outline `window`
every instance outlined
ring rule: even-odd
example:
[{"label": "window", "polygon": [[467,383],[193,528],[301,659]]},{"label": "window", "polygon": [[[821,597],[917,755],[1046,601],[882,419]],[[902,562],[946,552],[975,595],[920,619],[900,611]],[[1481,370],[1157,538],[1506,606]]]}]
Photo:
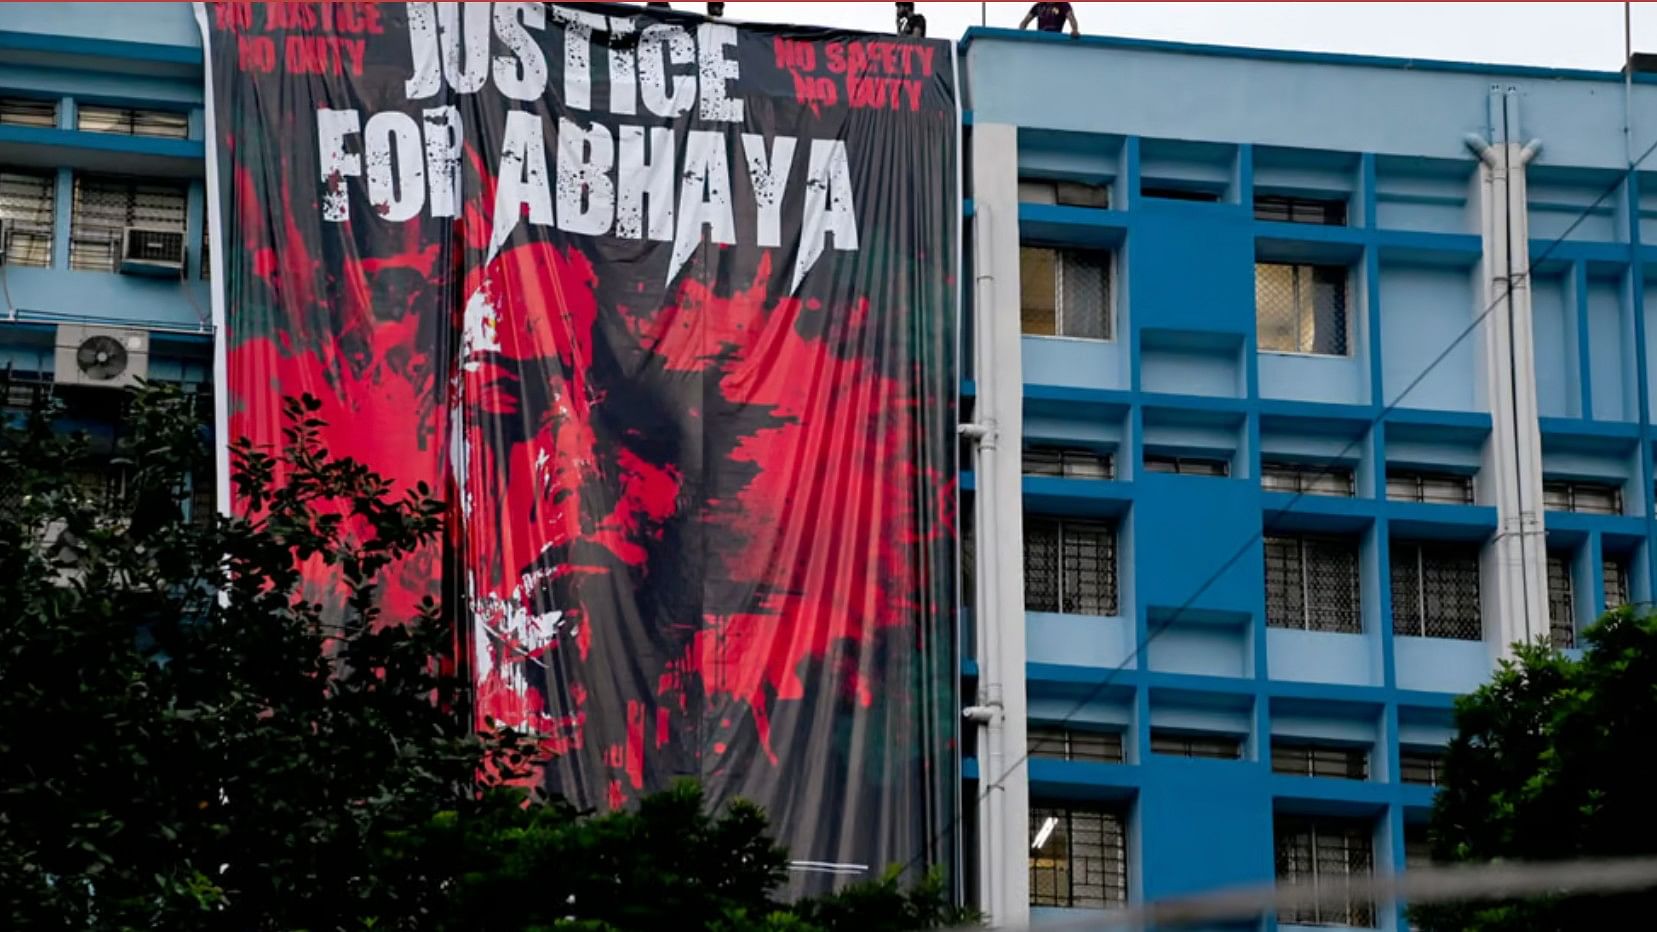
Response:
[{"label": "window", "polygon": [[57,123],[58,104],[56,100],[27,98],[0,98],[0,125],[23,126],[41,128],[55,128]]},{"label": "window", "polygon": [[1218,203],[1221,199],[1219,193],[1197,187],[1190,187],[1174,184],[1145,182],[1141,187],[1141,195],[1146,198],[1208,203]]},{"label": "window", "polygon": [[1353,497],[1355,493],[1355,480],[1353,470],[1347,467],[1334,465],[1321,467],[1290,463],[1277,463],[1267,462],[1262,464],[1262,488],[1267,491],[1342,497]]},{"label": "window", "polygon": [[1022,332],[1026,334],[1105,340],[1111,338],[1110,285],[1110,259],[1108,253],[1023,245],[1020,252]]},{"label": "window", "polygon": [[1362,633],[1359,587],[1358,547],[1355,541],[1335,538],[1297,537],[1268,537],[1264,539],[1267,624],[1272,627],[1331,632]]},{"label": "window", "polygon": [[1410,501],[1437,504],[1469,505],[1474,503],[1472,476],[1462,474],[1424,472],[1404,470],[1389,470],[1387,474],[1387,498],[1396,501]]},{"label": "window", "polygon": [[1236,760],[1242,758],[1243,742],[1240,737],[1220,734],[1200,734],[1153,729],[1150,738],[1151,750],[1154,754],[1179,757]]},{"label": "window", "polygon": [[1573,648],[1575,639],[1574,597],[1570,555],[1551,551],[1547,556],[1548,603],[1550,623],[1550,640],[1553,648]]},{"label": "window", "polygon": [[1126,906],[1127,896],[1127,867],[1125,817],[1120,810],[1036,804],[1030,806],[1030,905],[1043,907],[1101,908]]},{"label": "window", "polygon": [[1273,772],[1277,774],[1357,780],[1368,780],[1369,751],[1364,747],[1278,739],[1274,739],[1271,748]]},{"label": "window", "polygon": [[1044,179],[1020,179],[1018,184],[1019,200],[1023,202],[1104,209],[1109,207],[1109,186],[1068,181]]},{"label": "window", "polygon": [[1287,924],[1333,925],[1367,927],[1375,926],[1375,905],[1349,889],[1353,881],[1366,881],[1374,874],[1373,831],[1369,822],[1354,819],[1293,817],[1281,815],[1275,819],[1276,870],[1279,884],[1309,887],[1317,894],[1316,900],[1278,914],[1280,922]]},{"label": "window", "polygon": [[1432,866],[1433,862],[1430,839],[1429,824],[1424,822],[1406,822],[1404,832],[1405,870],[1423,869]]},{"label": "window", "polygon": [[1255,195],[1254,211],[1256,220],[1324,225],[1345,225],[1347,221],[1347,205],[1345,199],[1329,199],[1282,195]]},{"label": "window", "polygon": [[148,109],[125,108],[80,104],[76,108],[77,130],[91,132],[178,139],[188,138],[188,115],[180,112]]},{"label": "window", "polygon": [[1027,447],[1023,452],[1023,475],[1035,476],[1098,479],[1110,479],[1115,478],[1111,456],[1084,449],[1041,447]]},{"label": "window", "polygon": [[185,230],[186,194],[184,186],[158,181],[144,181],[114,177],[77,175],[75,185],[70,240],[70,267],[76,270],[114,271],[118,262],[124,228],[129,227],[176,230],[181,233]]},{"label": "window", "polygon": [[1400,768],[1399,781],[1405,784],[1437,787],[1441,784],[1445,755],[1443,749],[1431,748],[1406,748],[1400,748]]},{"label": "window", "polygon": [[1343,356],[1348,353],[1347,318],[1347,270],[1340,266],[1289,264],[1257,262],[1256,269],[1258,348],[1266,351]]},{"label": "window", "polygon": [[1029,757],[1072,761],[1121,763],[1125,760],[1122,733],[1114,731],[1094,731],[1072,730],[1056,725],[1039,725],[1031,722],[1026,733]]},{"label": "window", "polygon": [[1469,640],[1482,639],[1478,547],[1469,545],[1416,543],[1394,541],[1391,556],[1392,609],[1394,633],[1400,636],[1433,637]]},{"label": "window", "polygon": [[0,169],[0,219],[4,220],[8,229],[6,241],[0,243],[0,250],[7,265],[46,267],[51,266],[55,224],[55,185],[53,175]]},{"label": "window", "polygon": [[1028,611],[1110,616],[1117,613],[1117,579],[1115,527],[1105,523],[1026,516],[1024,527],[1024,558],[1025,606]]},{"label": "window", "polygon": [[1546,510],[1608,515],[1618,515],[1622,513],[1622,503],[1621,488],[1615,484],[1572,481],[1545,481],[1544,486],[1544,506]]},{"label": "window", "polygon": [[1628,573],[1625,562],[1620,559],[1613,558],[1605,560],[1602,567],[1605,611],[1611,611],[1626,605],[1629,601]]},{"label": "window", "polygon": [[1212,477],[1227,477],[1229,473],[1229,462],[1224,459],[1147,454],[1144,459],[1144,467],[1147,472]]}]

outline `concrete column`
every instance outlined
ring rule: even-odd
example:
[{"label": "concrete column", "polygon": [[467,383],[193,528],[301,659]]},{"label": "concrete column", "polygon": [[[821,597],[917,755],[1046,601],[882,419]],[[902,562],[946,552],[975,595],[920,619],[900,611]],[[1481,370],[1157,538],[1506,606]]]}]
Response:
[{"label": "concrete column", "polygon": [[1028,771],[1026,757],[1026,657],[1022,563],[1022,395],[1017,167],[1017,128],[1010,125],[976,124],[972,129],[974,371],[977,386],[975,474],[976,478],[977,588],[973,603],[979,677],[978,692],[969,718],[979,730],[980,789],[977,798],[980,905],[995,927],[1023,927],[1029,918]]}]

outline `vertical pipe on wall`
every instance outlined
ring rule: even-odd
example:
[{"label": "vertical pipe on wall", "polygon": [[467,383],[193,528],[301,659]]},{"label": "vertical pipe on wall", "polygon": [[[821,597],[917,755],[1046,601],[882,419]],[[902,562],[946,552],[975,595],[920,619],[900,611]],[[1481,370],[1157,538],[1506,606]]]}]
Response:
[{"label": "vertical pipe on wall", "polygon": [[979,559],[974,615],[980,690],[972,717],[980,729],[979,868],[981,904],[993,924],[1003,927],[1024,925],[1028,919],[1028,772],[1025,760],[1026,724],[1025,655],[1022,568],[1022,490],[1021,486],[1022,390],[1018,304],[1017,129],[1008,125],[976,125],[972,134],[974,214],[974,354],[978,389],[975,517]]}]

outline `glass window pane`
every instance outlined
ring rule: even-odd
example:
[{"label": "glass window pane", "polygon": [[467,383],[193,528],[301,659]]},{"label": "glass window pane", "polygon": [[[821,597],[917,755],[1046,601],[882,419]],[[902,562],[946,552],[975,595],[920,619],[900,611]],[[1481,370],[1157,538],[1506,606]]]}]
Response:
[{"label": "glass window pane", "polygon": [[1024,334],[1058,336],[1057,256],[1056,251],[1046,248],[1025,246],[1020,249],[1021,327]]},{"label": "glass window pane", "polygon": [[1294,266],[1272,263],[1256,263],[1257,340],[1259,349],[1268,351],[1295,352],[1299,348]]}]

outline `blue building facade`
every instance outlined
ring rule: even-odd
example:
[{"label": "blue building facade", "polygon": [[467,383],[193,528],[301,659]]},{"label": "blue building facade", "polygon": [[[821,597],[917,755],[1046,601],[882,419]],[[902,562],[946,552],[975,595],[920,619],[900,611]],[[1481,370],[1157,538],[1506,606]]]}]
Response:
[{"label": "blue building facade", "polygon": [[1133,904],[1227,887],[1293,882],[1316,886],[1321,906],[1242,922],[1238,928],[1407,928],[1403,907],[1344,895],[1346,879],[1395,873],[1427,860],[1424,829],[1457,695],[1483,683],[1514,641],[1544,639],[1571,650],[1604,607],[1652,598],[1652,340],[1657,337],[1657,175],[1629,168],[1657,138],[1657,89],[1643,76],[1335,56],[973,29],[961,44],[968,91],[970,321],[963,395],[976,452],[964,481],[963,514],[979,523],[968,549],[964,673],[977,733],[963,760],[975,896],[999,920]]},{"label": "blue building facade", "polygon": [[71,421],[88,432],[94,455],[112,452],[120,393],[110,391],[139,377],[175,383],[206,398],[212,394],[212,327],[205,270],[203,88],[199,34],[188,4],[23,3],[0,9],[0,234],[0,377],[5,380],[7,412],[22,411],[41,393],[51,393],[65,404]]},{"label": "blue building facade", "polygon": [[[1338,896],[1344,878],[1401,871],[1423,859],[1422,832],[1456,695],[1478,686],[1514,641],[1541,637],[1575,650],[1582,628],[1607,606],[1653,597],[1653,347],[1657,301],[1657,173],[1629,168],[1657,138],[1657,84],[1620,75],[1301,54],[973,29],[965,39],[969,311],[963,357],[965,567],[962,663],[970,723],[962,760],[967,887],[998,921],[1139,903],[1231,886],[1300,881],[1330,895],[1313,911],[1245,920],[1238,928],[1405,928],[1402,908]],[[201,49],[188,4],[19,4],[0,5],[0,216],[5,222],[0,354],[12,407],[49,388],[89,427],[109,422],[108,389],[68,371],[87,338],[109,334],[144,375],[211,393]],[[127,229],[151,236],[155,254],[133,253]]]}]

